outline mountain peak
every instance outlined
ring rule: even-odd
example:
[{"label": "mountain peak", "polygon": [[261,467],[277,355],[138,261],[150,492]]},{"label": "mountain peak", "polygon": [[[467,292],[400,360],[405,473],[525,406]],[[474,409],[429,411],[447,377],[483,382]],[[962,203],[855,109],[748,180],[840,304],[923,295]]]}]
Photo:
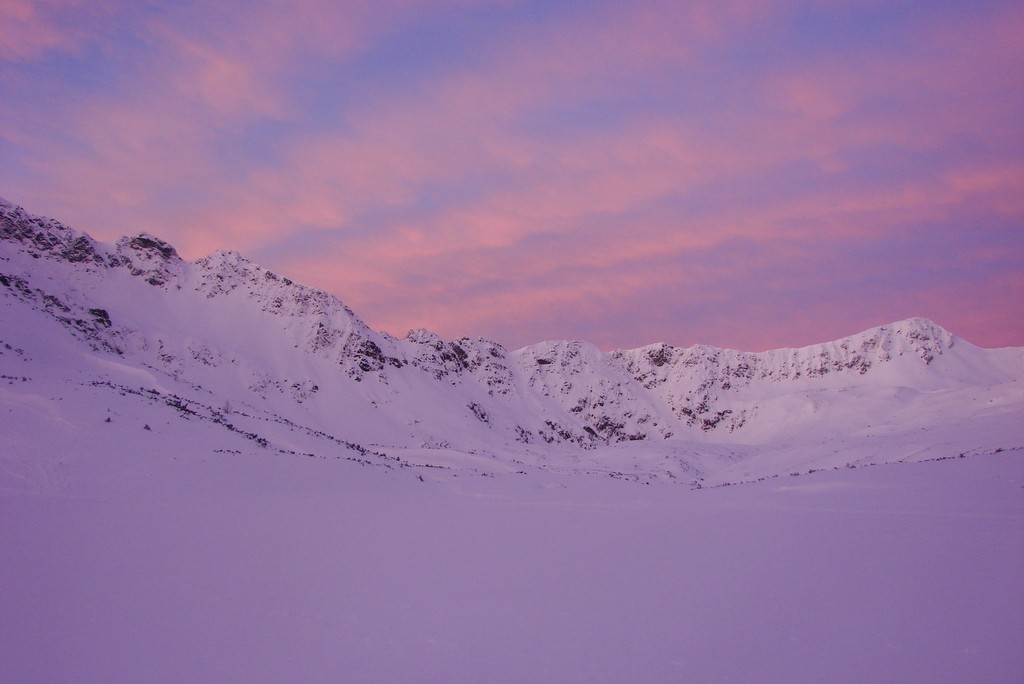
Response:
[{"label": "mountain peak", "polygon": [[122,237],[115,242],[116,261],[112,261],[112,265],[121,265],[128,269],[133,276],[140,277],[152,286],[162,286],[180,277],[185,269],[185,263],[172,245],[145,232],[132,237]]},{"label": "mountain peak", "polygon": [[911,317],[901,321],[890,324],[898,333],[903,334],[913,339],[922,340],[933,340],[948,349],[956,344],[957,337],[944,327],[925,317]]},{"label": "mountain peak", "polygon": [[238,251],[234,250],[216,250],[202,259],[211,264],[242,264],[249,265],[254,263]]},{"label": "mountain peak", "polygon": [[182,260],[175,248],[163,240],[148,233],[144,232],[132,237],[123,237],[118,240],[116,244],[124,249],[129,249],[137,253],[144,253],[151,254],[155,257],[165,260]]},{"label": "mountain peak", "polygon": [[99,264],[105,263],[105,259],[96,242],[87,234],[78,232],[55,220],[30,214],[21,207],[6,201],[0,205],[0,240],[17,243],[35,258],[44,257],[78,263],[89,262]]},{"label": "mountain peak", "polygon": [[[855,347],[866,355],[874,355],[881,360],[887,360],[894,356],[909,353],[919,356],[926,364],[954,347],[958,339],[951,333],[928,318],[921,317],[911,317],[900,321],[873,328],[829,344],[842,348]],[[811,345],[819,347],[823,345]]]}]

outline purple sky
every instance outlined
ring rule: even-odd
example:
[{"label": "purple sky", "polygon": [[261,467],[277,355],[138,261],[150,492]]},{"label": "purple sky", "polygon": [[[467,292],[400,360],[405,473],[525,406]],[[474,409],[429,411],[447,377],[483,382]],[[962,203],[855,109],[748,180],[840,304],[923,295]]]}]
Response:
[{"label": "purple sky", "polygon": [[662,341],[681,346],[699,342],[751,350],[810,344],[919,314],[982,346],[1024,345],[1024,4],[1009,1],[618,1],[198,1],[0,0],[0,196],[105,240],[146,230],[170,241],[187,258],[232,248],[282,274],[335,293],[373,327],[400,335],[424,326],[446,337],[482,334],[513,348],[546,339],[587,339],[606,349]]}]

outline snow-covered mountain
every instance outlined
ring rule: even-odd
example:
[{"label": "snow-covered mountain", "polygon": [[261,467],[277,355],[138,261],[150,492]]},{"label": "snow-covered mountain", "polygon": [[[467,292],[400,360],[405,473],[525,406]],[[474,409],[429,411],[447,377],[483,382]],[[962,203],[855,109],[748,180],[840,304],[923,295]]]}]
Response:
[{"label": "snow-covered mountain", "polygon": [[663,344],[605,353],[585,341],[544,342],[513,351],[483,337],[446,340],[426,330],[412,330],[403,340],[371,329],[337,298],[266,270],[235,252],[219,252],[189,263],[161,238],[143,234],[106,243],[0,200],[0,362],[2,430],[8,449],[21,454],[75,442],[85,420],[107,423],[110,434],[147,429],[168,444],[189,440],[209,450],[267,449],[319,457],[342,457],[386,467],[417,466],[487,473],[534,467],[596,471],[638,479],[665,478],[697,483],[736,481],[802,469],[882,461],[935,458],[1024,445],[1024,349],[981,349],[922,318],[912,318],[823,344],[755,353],[702,346],[679,348]]}]

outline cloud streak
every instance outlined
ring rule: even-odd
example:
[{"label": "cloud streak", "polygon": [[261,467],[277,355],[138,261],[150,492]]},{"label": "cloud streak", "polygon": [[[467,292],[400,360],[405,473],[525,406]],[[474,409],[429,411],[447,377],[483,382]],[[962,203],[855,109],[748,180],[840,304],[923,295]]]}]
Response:
[{"label": "cloud streak", "polygon": [[[7,11],[0,55],[3,90],[0,182],[7,197],[106,238],[144,229],[163,236],[192,258],[219,248],[240,249],[276,269],[334,292],[374,325],[400,335],[420,325],[449,336],[484,334],[513,347],[552,337],[589,338],[604,347],[703,342],[750,349],[808,344],[909,315],[925,315],[983,345],[1024,344],[1024,326],[1016,312],[1024,298],[1024,141],[1021,134],[1024,12],[1015,2],[985,2],[969,11],[943,4],[926,13],[911,8],[788,2],[592,3],[446,2],[239,4],[196,1],[135,17],[112,11],[67,30],[45,12]],[[57,91],[68,106],[46,107]],[[11,42],[10,26],[29,28]],[[103,78],[75,79],[91,68]]]}]

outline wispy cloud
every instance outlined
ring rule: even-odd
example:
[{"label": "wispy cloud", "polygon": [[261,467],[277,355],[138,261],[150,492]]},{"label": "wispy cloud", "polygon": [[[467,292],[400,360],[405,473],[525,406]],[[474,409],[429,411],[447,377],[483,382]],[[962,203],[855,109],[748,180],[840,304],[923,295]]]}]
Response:
[{"label": "wispy cloud", "polygon": [[91,32],[82,24],[106,14],[110,8],[106,2],[87,3],[80,0],[4,0],[0,5],[0,59],[21,62],[34,60],[49,52],[64,52],[77,49],[81,43],[89,38]]},{"label": "wispy cloud", "polygon": [[[701,341],[750,348],[808,343],[907,315],[924,314],[983,343],[1024,343],[1024,324],[1007,322],[1014,298],[1024,299],[1017,272],[1024,257],[1024,144],[1021,133],[1024,11],[1015,3],[992,1],[968,11],[944,6],[933,11],[791,2],[594,3],[585,9],[571,3],[451,2],[336,2],[159,4],[136,20],[122,12],[88,16],[71,32],[53,7],[10,4],[4,14],[30,29],[0,49],[0,67],[27,97],[0,90],[0,150],[11,162],[0,173],[6,195],[108,237],[143,229],[163,235],[192,258],[217,248],[240,249],[297,278],[335,291],[372,324],[398,333],[422,325],[446,334],[485,334],[514,346],[549,337],[583,337],[606,347]],[[92,41],[101,56],[78,56],[55,71],[46,54]],[[980,308],[969,311],[946,292],[958,282]],[[46,109],[43,103],[63,84],[69,106]],[[999,244],[1003,260],[981,258],[989,244]],[[75,81],[99,59],[99,77]]]}]

